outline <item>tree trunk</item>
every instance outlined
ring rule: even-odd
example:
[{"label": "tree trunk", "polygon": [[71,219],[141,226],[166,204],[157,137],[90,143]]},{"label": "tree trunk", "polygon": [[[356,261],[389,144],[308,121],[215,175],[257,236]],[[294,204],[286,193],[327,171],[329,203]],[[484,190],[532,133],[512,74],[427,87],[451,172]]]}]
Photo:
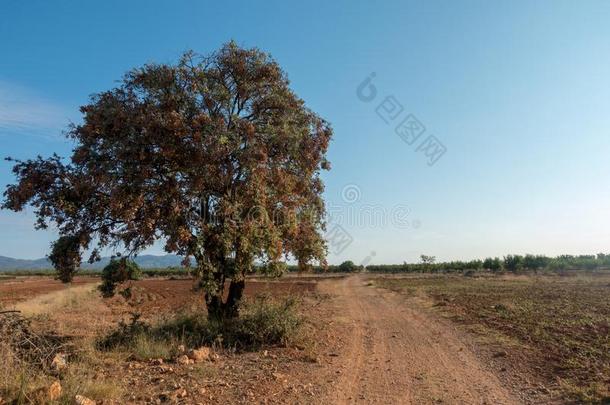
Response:
[{"label": "tree trunk", "polygon": [[239,315],[239,305],[242,299],[245,286],[245,280],[238,281],[231,281],[226,301],[223,301],[222,292],[218,292],[216,295],[206,294],[206,305],[208,314],[208,318],[217,320],[234,318]]},{"label": "tree trunk", "polygon": [[213,262],[207,258],[202,254],[195,257],[199,265],[204,278],[213,277],[214,282],[209,284],[208,287],[215,286],[211,289],[206,291],[205,296],[205,302],[209,319],[213,319],[220,320],[234,318],[239,315],[239,305],[242,299],[245,286],[245,275],[242,271],[234,278],[230,282],[228,286],[228,294],[225,302],[225,276],[228,274],[234,274],[233,269],[229,263],[222,257],[214,263],[218,271],[210,272],[209,266],[204,266]]},{"label": "tree trunk", "polygon": [[226,308],[226,316],[231,317],[237,317],[239,314],[239,305],[242,299],[245,286],[245,279],[239,280],[232,280],[230,284],[229,289],[227,300],[225,304]]},{"label": "tree trunk", "polygon": [[222,272],[218,272],[213,274],[215,285],[216,286],[215,291],[206,291],[205,298],[206,306],[208,314],[208,319],[220,319],[224,318],[224,306],[223,299],[225,288],[224,289],[225,280]]},{"label": "tree trunk", "polygon": [[223,310],[222,296],[206,294],[206,306],[208,314],[208,319],[219,319],[223,318],[223,314],[224,308]]}]

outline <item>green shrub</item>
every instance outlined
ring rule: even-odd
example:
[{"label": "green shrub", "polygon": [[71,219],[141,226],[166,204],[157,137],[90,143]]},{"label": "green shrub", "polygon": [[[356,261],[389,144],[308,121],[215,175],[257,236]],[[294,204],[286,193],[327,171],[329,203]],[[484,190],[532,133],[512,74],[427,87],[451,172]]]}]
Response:
[{"label": "green shrub", "polygon": [[118,329],[112,332],[102,339],[97,342],[97,348],[104,350],[123,346],[124,347],[135,341],[136,337],[143,335],[150,335],[153,329],[146,323],[139,320],[141,315],[137,313],[131,313],[132,318],[129,323],[122,320],[119,322]]},{"label": "green shrub", "polygon": [[272,302],[265,298],[259,298],[249,305],[246,305],[242,316],[232,321],[233,325],[229,325],[228,334],[230,343],[234,345],[239,345],[247,347],[256,347],[276,344],[287,345],[296,335],[298,330],[302,324],[302,320],[296,311],[296,302],[293,298],[282,302]]},{"label": "green shrub", "polygon": [[102,270],[102,283],[99,288],[104,297],[110,297],[114,295],[116,289],[116,285],[131,280],[137,280],[143,275],[138,265],[132,260],[125,258],[115,259],[113,258],[107,266]]},{"label": "green shrub", "polygon": [[338,267],[339,272],[344,272],[348,273],[352,272],[356,272],[360,270],[360,266],[355,265],[353,261],[349,260],[345,261],[338,266],[339,268]]},{"label": "green shrub", "polygon": [[162,336],[166,339],[178,339],[191,346],[210,345],[219,345],[244,350],[255,349],[262,346],[275,345],[287,345],[297,336],[302,320],[296,309],[297,303],[294,299],[280,300],[273,300],[263,295],[253,300],[244,302],[240,310],[240,316],[236,318],[220,319],[209,319],[203,314],[189,314],[180,316],[156,327],[156,334]]},{"label": "green shrub", "polygon": [[160,358],[170,355],[178,344],[184,344],[190,347],[198,347],[204,345],[212,345],[241,350],[252,350],[265,346],[288,345],[298,337],[302,321],[296,310],[297,302],[293,299],[278,301],[263,296],[243,304],[239,317],[225,320],[208,319],[205,313],[184,314],[152,326],[139,320],[139,316],[134,315],[130,323],[121,322],[118,329],[98,342],[98,348],[103,350],[122,349],[128,350],[137,358],[155,353]]},{"label": "green shrub", "polygon": [[504,257],[504,261],[503,265],[506,270],[513,273],[519,271],[523,269],[523,263],[524,259],[523,256],[517,255],[508,255]]}]

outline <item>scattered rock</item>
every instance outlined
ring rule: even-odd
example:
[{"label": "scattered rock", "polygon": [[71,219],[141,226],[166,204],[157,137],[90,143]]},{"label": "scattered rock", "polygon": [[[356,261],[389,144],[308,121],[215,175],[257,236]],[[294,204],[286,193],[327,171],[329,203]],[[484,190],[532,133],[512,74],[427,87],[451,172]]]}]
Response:
[{"label": "scattered rock", "polygon": [[199,362],[203,361],[211,359],[210,358],[211,351],[209,347],[200,347],[199,349],[191,350],[188,355],[188,357],[196,362]]},{"label": "scattered rock", "polygon": [[96,402],[88,398],[81,395],[76,395],[75,398],[75,404],[78,405],[96,405]]},{"label": "scattered rock", "polygon": [[507,352],[505,351],[498,351],[500,352],[496,352],[493,356],[494,358],[505,357],[507,356]]},{"label": "scattered rock", "polygon": [[173,395],[174,397],[180,399],[180,398],[184,398],[187,396],[187,392],[186,389],[182,388],[180,388],[176,390]]},{"label": "scattered rock", "polygon": [[131,370],[134,369],[139,369],[143,368],[143,365],[139,363],[131,362],[129,364],[128,362],[127,368]]},{"label": "scattered rock", "polygon": [[176,363],[179,364],[184,365],[193,364],[194,362],[194,360],[190,358],[186,355],[182,355],[176,358]]},{"label": "scattered rock", "polygon": [[281,380],[285,379],[285,375],[281,373],[277,372],[273,372],[272,374],[275,379],[277,380]]},{"label": "scattered rock", "polygon": [[158,367],[157,366],[157,371],[163,374],[168,373],[173,373],[174,369],[171,367],[167,365],[162,365]]},{"label": "scattered rock", "polygon": [[150,364],[155,365],[162,365],[164,363],[163,359],[159,358],[160,359],[152,359],[150,360]]},{"label": "scattered rock", "polygon": [[184,353],[186,352],[186,348],[185,346],[181,344],[182,345],[178,345],[177,349],[178,353]]},{"label": "scattered rock", "polygon": [[[59,381],[55,381],[50,385],[48,389],[47,394],[49,401],[54,401],[58,400],[61,395],[62,389],[61,383]],[[2,403],[1,397],[0,399],[0,403]]]},{"label": "scattered rock", "polygon": [[50,365],[51,369],[55,371],[60,371],[66,367],[67,365],[67,361],[64,353],[57,353],[54,357]]}]

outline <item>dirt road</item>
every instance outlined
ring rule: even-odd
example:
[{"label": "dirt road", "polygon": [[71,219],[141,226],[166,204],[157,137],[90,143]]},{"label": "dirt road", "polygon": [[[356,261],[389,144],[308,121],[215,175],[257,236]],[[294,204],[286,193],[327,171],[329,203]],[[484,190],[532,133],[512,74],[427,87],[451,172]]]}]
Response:
[{"label": "dirt road", "polygon": [[330,392],[329,403],[389,403],[420,404],[425,403],[472,404],[511,404],[519,402],[476,357],[461,341],[456,331],[450,325],[427,313],[416,305],[408,305],[403,296],[369,285],[362,276],[351,276],[341,280],[321,282],[319,286],[320,290],[336,297],[338,313],[342,312],[351,332],[341,355],[336,358],[341,371],[340,379]]}]

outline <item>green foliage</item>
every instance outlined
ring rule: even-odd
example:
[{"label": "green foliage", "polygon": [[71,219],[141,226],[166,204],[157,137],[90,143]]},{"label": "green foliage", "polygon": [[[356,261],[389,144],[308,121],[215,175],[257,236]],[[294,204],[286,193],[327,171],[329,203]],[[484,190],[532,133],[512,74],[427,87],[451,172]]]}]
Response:
[{"label": "green foliage", "polygon": [[353,261],[347,260],[349,261],[345,261],[338,266],[338,271],[346,273],[357,272],[362,270],[362,266],[359,266],[355,265]]},{"label": "green foliage", "polygon": [[446,273],[463,273],[469,270],[473,270],[478,271],[482,269],[483,263],[480,259],[467,262],[461,261],[457,261],[438,263],[404,263],[400,265],[370,265],[366,267],[366,271],[370,272],[391,273],[437,273],[441,272]]},{"label": "green foliage", "polygon": [[480,260],[473,260],[469,262],[468,261],[467,267],[469,270],[478,271],[483,269],[483,262]]},{"label": "green foliage", "polygon": [[134,342],[137,336],[144,335],[151,335],[152,328],[147,323],[140,321],[141,314],[137,313],[131,313],[131,318],[130,322],[126,322],[123,320],[119,320],[118,329],[112,332],[108,335],[98,341],[96,346],[100,349],[110,349],[122,346],[126,346],[132,342]]},{"label": "green foliage", "polygon": [[250,350],[269,345],[286,345],[297,338],[299,330],[302,324],[302,318],[296,311],[297,301],[290,299],[280,301],[271,299],[267,297],[259,297],[254,300],[241,303],[240,316],[236,318],[223,318],[205,317],[200,314],[192,314],[180,316],[156,327],[152,334],[170,340],[177,337],[183,342],[194,347],[204,345],[216,345],[243,350]]},{"label": "green foliage", "polygon": [[422,264],[425,264],[430,265],[435,263],[436,259],[436,257],[434,256],[422,255],[420,256]]},{"label": "green foliage", "polygon": [[115,295],[116,285],[131,280],[136,280],[141,277],[142,273],[138,265],[134,261],[127,258],[114,259],[114,257],[107,266],[102,271],[102,283],[99,288],[105,298]]},{"label": "green foliage", "polygon": [[245,347],[259,347],[264,345],[275,344],[287,345],[295,335],[302,323],[302,319],[297,315],[296,308],[297,303],[293,298],[282,302],[274,302],[266,298],[259,298],[245,307],[242,315],[237,321],[233,321],[225,332],[226,338],[231,345],[239,345]]},{"label": "green foliage", "polygon": [[504,257],[504,267],[507,271],[512,272],[516,272],[522,269],[523,267],[523,256],[517,255],[508,255]]},{"label": "green foliage", "polygon": [[290,299],[282,301],[263,296],[241,304],[240,318],[208,318],[199,313],[181,315],[154,326],[141,322],[138,315],[134,315],[130,323],[121,322],[118,329],[99,341],[98,348],[105,350],[120,348],[128,350],[137,356],[143,356],[148,352],[162,353],[172,353],[171,346],[180,343],[192,347],[198,347],[204,345],[215,345],[242,350],[250,350],[269,345],[286,345],[296,339],[303,321],[297,310],[297,301]]},{"label": "green foliage", "polygon": [[500,259],[496,257],[497,258],[488,258],[484,260],[483,265],[483,269],[495,272],[502,270],[502,262]]},{"label": "green foliage", "polygon": [[535,255],[527,254],[523,259],[523,267],[526,269],[536,271],[548,267],[551,259],[545,256],[541,255]]},{"label": "green foliage", "polygon": [[252,272],[255,273],[270,276],[279,276],[287,270],[288,266],[283,262],[269,262],[262,266],[257,266],[253,267]]},{"label": "green foliage", "polygon": [[51,253],[48,257],[56,270],[57,278],[64,283],[68,283],[71,282],[80,265],[81,261],[80,249],[81,245],[80,238],[73,236],[61,236],[60,238],[51,244]]},{"label": "green foliage", "polygon": [[503,260],[496,258],[488,258],[483,261],[477,260],[467,261],[457,261],[438,263],[421,263],[411,264],[406,262],[401,265],[371,265],[366,267],[366,271],[370,272],[393,273],[464,273],[470,270],[477,271],[485,270],[494,272],[505,271],[511,272],[528,271],[536,272],[541,270],[558,271],[565,271],[588,270],[588,271],[610,269],[610,255],[601,254],[595,255],[582,255],[578,256],[564,255],[553,258],[542,255],[506,255]]}]

